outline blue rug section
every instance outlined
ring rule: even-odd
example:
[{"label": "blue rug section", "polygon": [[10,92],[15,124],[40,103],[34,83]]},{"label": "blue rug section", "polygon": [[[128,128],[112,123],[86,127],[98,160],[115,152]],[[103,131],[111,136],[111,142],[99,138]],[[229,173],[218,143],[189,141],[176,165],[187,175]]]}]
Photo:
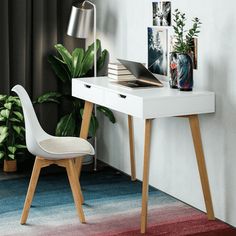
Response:
[{"label": "blue rug section", "polygon": [[[132,182],[129,177],[111,168],[107,167],[102,170],[97,172],[83,172],[81,178],[81,185],[83,193],[85,199],[85,203],[91,203],[95,201],[111,201],[120,198],[129,198],[132,196],[134,199],[136,194],[140,200],[142,185],[140,181]],[[40,176],[31,209],[36,208],[50,207],[73,203],[71,191],[66,172]],[[0,180],[0,214],[17,212],[22,210],[28,186],[30,176],[21,178],[5,180]],[[160,205],[162,200],[166,203],[176,202],[177,200],[151,187],[150,188],[150,197],[153,193],[157,197]]]}]

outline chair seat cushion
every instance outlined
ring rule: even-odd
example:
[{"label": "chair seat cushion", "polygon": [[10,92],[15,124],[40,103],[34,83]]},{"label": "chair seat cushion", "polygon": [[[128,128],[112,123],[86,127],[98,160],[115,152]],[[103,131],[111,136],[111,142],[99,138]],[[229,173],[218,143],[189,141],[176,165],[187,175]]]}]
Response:
[{"label": "chair seat cushion", "polygon": [[58,154],[58,158],[60,157],[64,157],[64,158],[80,156],[87,155],[94,155],[94,150],[91,144],[86,140],[81,138],[73,137],[54,137],[52,138],[46,139],[39,142],[40,147],[45,151],[50,154],[52,154],[54,158],[56,154],[57,156]]}]

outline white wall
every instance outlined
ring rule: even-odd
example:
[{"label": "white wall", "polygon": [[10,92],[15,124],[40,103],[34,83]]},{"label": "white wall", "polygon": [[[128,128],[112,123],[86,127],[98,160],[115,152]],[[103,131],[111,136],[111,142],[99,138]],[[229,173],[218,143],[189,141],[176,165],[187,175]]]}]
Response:
[{"label": "white wall", "polygon": [[[235,12],[236,4],[234,0],[223,1],[209,0],[177,0],[172,2],[174,8],[178,8],[187,13],[187,17],[199,17],[203,23],[202,30],[199,41],[199,70],[194,73],[195,88],[213,90],[216,94],[216,114],[204,115],[200,117],[203,142],[216,217],[236,226],[236,91],[236,65],[235,61],[236,49],[235,45],[236,39],[236,16]],[[204,203],[201,189],[190,131],[187,121],[175,118],[155,120],[153,123],[151,153],[150,184],[193,206],[205,211]],[[102,41],[103,46],[110,50],[112,60],[118,57],[145,62],[147,58],[147,28],[152,22],[151,0],[93,0],[97,3],[98,17],[98,36]],[[127,117],[116,112],[117,125],[111,125],[106,119],[102,120],[99,136],[99,158],[104,161],[125,172],[130,173],[127,125]],[[142,179],[143,133],[144,121],[135,119],[135,147],[138,179]]]}]

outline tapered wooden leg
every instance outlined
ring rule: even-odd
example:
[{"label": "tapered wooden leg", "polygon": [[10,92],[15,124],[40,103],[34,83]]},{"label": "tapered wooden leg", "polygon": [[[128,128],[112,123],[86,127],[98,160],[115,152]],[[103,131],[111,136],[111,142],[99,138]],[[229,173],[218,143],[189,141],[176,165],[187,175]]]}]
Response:
[{"label": "tapered wooden leg", "polygon": [[144,150],[144,157],[143,174],[142,193],[142,202],[141,221],[141,233],[145,233],[146,232],[147,222],[148,201],[149,179],[149,175],[150,157],[150,151],[151,131],[151,120],[147,119],[149,120],[145,120],[145,131]]},{"label": "tapered wooden leg", "polygon": [[70,160],[67,160],[67,165],[65,166],[67,171],[67,173],[71,188],[75,204],[81,223],[85,223],[85,219],[82,206],[82,201],[80,193],[81,193],[80,184],[78,178],[77,171],[76,171],[74,162],[72,159],[68,159]]},{"label": "tapered wooden leg", "polygon": [[[78,187],[78,188],[81,201],[82,205],[84,203],[84,199],[81,188],[80,183],[80,181]],[[74,170],[76,174],[77,177],[78,175],[78,174],[75,164],[75,162],[73,162],[74,164]]]},{"label": "tapered wooden leg", "polygon": [[129,136],[130,153],[131,175],[131,179],[132,181],[136,181],[136,167],[135,162],[134,145],[134,141],[133,124],[133,120],[132,116],[128,115],[128,120]]},{"label": "tapered wooden leg", "polygon": [[30,208],[34,195],[34,194],[38,180],[39,176],[42,166],[41,167],[42,162],[41,162],[40,158],[36,157],[32,173],[28,189],[26,197],[22,214],[20,222],[21,224],[25,224],[27,220],[28,216],[28,215]]},{"label": "tapered wooden leg", "polygon": [[[80,133],[80,137],[84,139],[87,139],[91,117],[93,108],[93,103],[86,101],[85,100],[84,111],[82,121]],[[79,177],[80,177],[82,165],[82,158],[77,158],[75,164],[76,162],[76,169]]]},{"label": "tapered wooden leg", "polygon": [[212,201],[209,184],[207,172],[204,155],[202,144],[200,129],[198,116],[196,115],[191,115],[190,117],[189,115],[189,120],[191,129],[194,146],[196,155],[199,172],[200,176],[203,193],[204,197],[207,214],[209,220],[213,220],[215,219]]}]

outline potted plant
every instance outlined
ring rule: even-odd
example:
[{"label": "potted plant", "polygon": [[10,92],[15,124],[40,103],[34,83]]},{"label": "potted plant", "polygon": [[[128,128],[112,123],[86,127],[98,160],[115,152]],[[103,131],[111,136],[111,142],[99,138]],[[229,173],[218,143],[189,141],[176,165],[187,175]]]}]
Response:
[{"label": "potted plant", "polygon": [[172,88],[178,88],[183,91],[192,91],[193,83],[193,61],[194,43],[194,39],[197,38],[200,32],[200,28],[201,24],[202,24],[198,18],[194,18],[192,27],[188,30],[185,30],[186,22],[187,21],[185,13],[181,13],[177,8],[173,14],[174,18],[173,20],[174,22],[173,26],[174,32],[174,40],[173,51],[170,56],[170,65],[171,79],[170,84]]},{"label": "potted plant", "polygon": [[21,152],[26,148],[25,143],[25,138],[24,119],[22,114],[22,110],[21,105],[19,98],[14,96],[0,95],[0,159],[4,159],[4,172],[13,172],[17,170],[17,165],[16,160],[17,154]]},{"label": "potted plant", "polygon": [[[48,92],[38,97],[35,103],[41,104],[51,102],[58,104],[66,103],[70,111],[66,114],[62,114],[57,124],[55,132],[56,136],[79,136],[82,121],[82,117],[84,105],[84,101],[80,99],[76,98],[71,95],[71,82],[72,78],[76,78],[83,77],[93,76],[94,54],[94,44],[90,45],[86,51],[81,48],[76,48],[71,54],[62,44],[56,44],[55,48],[57,51],[58,55],[50,55],[48,59],[55,74],[59,80],[61,84],[60,91],[54,91]],[[101,50],[101,44],[100,40],[96,40],[97,47],[97,51],[98,59],[97,64],[98,74],[100,75],[105,68],[108,61],[108,50]],[[89,136],[94,137],[99,126],[97,118],[93,113],[92,115],[89,130]],[[116,121],[112,111],[105,107],[101,106],[97,106],[97,111],[100,112],[107,117],[113,123],[117,122]]]}]

